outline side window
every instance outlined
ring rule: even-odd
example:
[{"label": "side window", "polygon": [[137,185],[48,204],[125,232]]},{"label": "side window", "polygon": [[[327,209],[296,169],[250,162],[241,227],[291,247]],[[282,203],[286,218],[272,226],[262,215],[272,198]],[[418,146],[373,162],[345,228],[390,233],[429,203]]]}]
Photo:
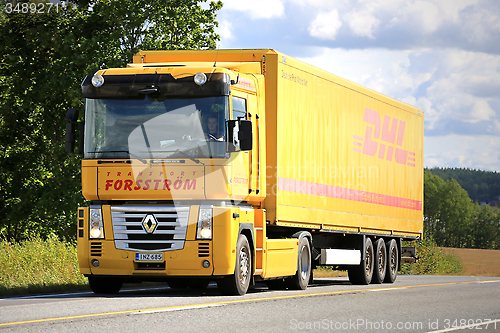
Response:
[{"label": "side window", "polygon": [[233,96],[232,98],[233,114],[233,119],[237,119],[241,118],[242,119],[246,119],[246,110],[247,112],[246,105],[246,99],[238,97]]}]

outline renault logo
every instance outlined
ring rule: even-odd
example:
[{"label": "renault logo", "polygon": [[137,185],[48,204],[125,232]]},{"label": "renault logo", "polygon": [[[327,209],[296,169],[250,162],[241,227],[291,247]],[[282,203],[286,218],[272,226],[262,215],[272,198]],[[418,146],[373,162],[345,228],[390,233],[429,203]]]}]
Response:
[{"label": "renault logo", "polygon": [[156,230],[158,223],[154,215],[149,214],[147,215],[146,215],[142,221],[142,225],[145,231],[149,234],[151,234]]}]

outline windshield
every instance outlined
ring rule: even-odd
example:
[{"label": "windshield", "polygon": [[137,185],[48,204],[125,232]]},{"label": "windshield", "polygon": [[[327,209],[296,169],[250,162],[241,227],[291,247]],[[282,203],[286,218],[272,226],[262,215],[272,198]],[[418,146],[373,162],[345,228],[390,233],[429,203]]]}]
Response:
[{"label": "windshield", "polygon": [[154,100],[149,98],[129,100],[87,99],[86,104],[85,137],[84,158],[126,158],[155,159],[221,157],[225,157],[225,120],[229,118],[228,96]]}]

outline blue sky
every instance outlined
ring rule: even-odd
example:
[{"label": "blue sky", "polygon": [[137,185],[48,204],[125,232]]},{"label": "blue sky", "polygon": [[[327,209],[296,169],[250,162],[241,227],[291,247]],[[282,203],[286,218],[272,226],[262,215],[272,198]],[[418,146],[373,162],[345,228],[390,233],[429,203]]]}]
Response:
[{"label": "blue sky", "polygon": [[425,147],[424,166],[429,167],[463,167],[500,172],[500,0],[244,0],[223,0],[224,8],[218,12],[220,48],[272,48],[382,93],[421,108],[425,113]]}]

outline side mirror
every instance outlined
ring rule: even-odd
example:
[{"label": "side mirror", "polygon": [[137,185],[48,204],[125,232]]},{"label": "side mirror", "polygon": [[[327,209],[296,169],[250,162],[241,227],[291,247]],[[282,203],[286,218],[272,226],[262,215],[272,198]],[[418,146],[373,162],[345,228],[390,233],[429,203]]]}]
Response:
[{"label": "side mirror", "polygon": [[252,150],[253,145],[252,124],[250,120],[239,120],[239,132],[240,148],[243,152],[244,151]]},{"label": "side mirror", "polygon": [[227,122],[228,126],[228,134],[227,138],[228,144],[228,152],[244,151],[251,150],[253,141],[252,134],[252,124],[250,120],[237,119],[239,120],[230,120]]},{"label": "side mirror", "polygon": [[65,119],[66,123],[65,142],[65,151],[68,153],[74,153],[75,147],[75,139],[76,141],[75,130],[77,123],[78,125],[77,119],[78,121],[78,109],[72,108],[70,108],[67,113]]}]

